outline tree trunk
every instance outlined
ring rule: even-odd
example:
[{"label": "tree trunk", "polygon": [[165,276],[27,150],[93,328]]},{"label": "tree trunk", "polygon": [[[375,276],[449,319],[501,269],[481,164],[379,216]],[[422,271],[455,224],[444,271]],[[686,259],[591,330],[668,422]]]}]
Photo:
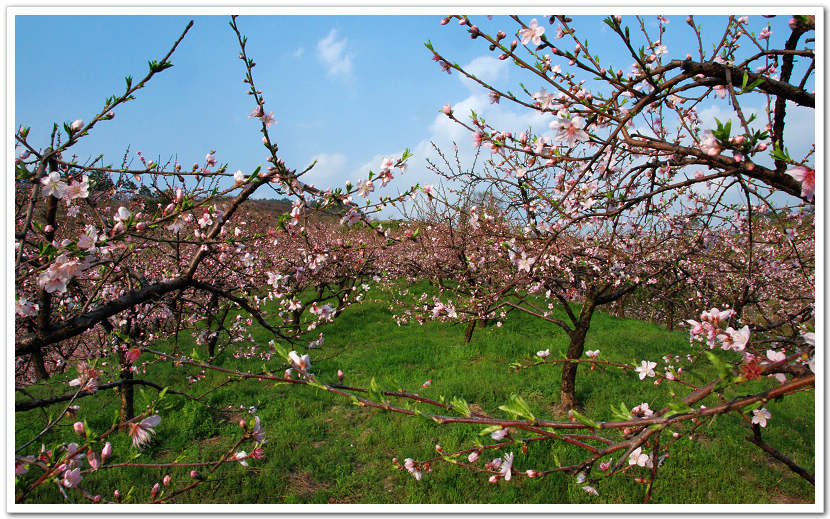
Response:
[{"label": "tree trunk", "polygon": [[671,301],[667,303],[668,307],[667,312],[667,330],[671,332],[674,328],[674,319],[675,319],[674,315],[675,305]]},{"label": "tree trunk", "polygon": [[[119,389],[120,400],[121,400],[119,417],[121,422],[129,420],[134,417],[134,389],[133,385],[129,383],[124,383]],[[126,381],[133,379],[133,374],[125,357],[125,352],[119,351],[118,357],[122,367],[120,374],[121,380]]]},{"label": "tree trunk", "polygon": [[464,343],[469,343],[470,342],[476,325],[476,321],[471,321],[469,324],[465,333],[465,338]]},{"label": "tree trunk", "polygon": [[46,369],[45,365],[45,361],[43,353],[41,349],[37,348],[32,355],[33,369],[34,367],[35,375],[37,380],[45,380],[49,378],[49,375]]},{"label": "tree trunk", "polygon": [[[571,340],[566,355],[566,360],[575,360],[580,358],[584,352],[585,338],[590,325],[591,318],[595,308],[595,303],[593,298],[588,297],[585,301],[582,306],[578,320],[574,329],[570,335]],[[577,404],[575,393],[575,380],[578,367],[578,363],[572,362],[565,362],[563,366],[560,393],[560,398],[559,409],[563,412],[574,408]]]}]

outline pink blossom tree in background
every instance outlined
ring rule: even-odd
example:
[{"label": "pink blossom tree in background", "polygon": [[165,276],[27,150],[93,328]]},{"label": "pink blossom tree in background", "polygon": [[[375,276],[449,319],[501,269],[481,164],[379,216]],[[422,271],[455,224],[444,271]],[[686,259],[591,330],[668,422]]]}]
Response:
[{"label": "pink blossom tree in background", "polygon": [[[539,115],[547,128],[498,128],[474,112],[469,118],[446,105],[440,111],[469,132],[478,151],[471,167],[443,156],[430,164],[437,182],[372,202],[370,197],[404,172],[409,153],[387,159],[355,185],[323,189],[302,182],[303,171],[285,165],[268,130],[277,121],[254,83],[254,66],[234,16],[231,20],[253,105],[249,116],[260,131],[268,165],[250,172],[234,171],[210,150],[192,166],[156,163],[136,154],[142,166],[108,166],[70,156],[72,146],[105,123],[156,75],[173,65],[168,61],[190,25],[161,60],[150,62],[147,75],[107,101],[99,114],[54,128],[48,146],[29,142],[27,127],[17,130],[15,221],[15,370],[18,414],[65,401],[63,412],[45,420],[41,434],[15,440],[16,501],[23,502],[38,486],[52,481],[67,500],[122,501],[119,490],[93,488],[97,469],[125,467],[165,468],[157,464],[137,464],[112,448],[112,435],[127,433],[136,449],[149,442],[165,417],[159,404],[163,398],[202,399],[140,375],[153,362],[241,379],[313,387],[365,407],[448,424],[476,424],[492,440],[449,453],[437,444],[438,457],[393,463],[421,481],[440,460],[481,473],[492,483],[568,472],[587,493],[598,494],[599,480],[616,474],[646,482],[645,502],[672,446],[724,413],[738,414],[752,432],[750,440],[812,483],[813,476],[765,441],[760,432],[773,417],[765,402],[814,388],[814,147],[803,157],[791,157],[785,139],[788,103],[814,109],[812,17],[794,16],[784,45],[774,49],[764,18],[729,17],[721,34],[704,35],[690,15],[685,28],[701,43],[694,54],[678,54],[663,43],[668,21],[660,16],[654,29],[641,17],[609,17],[603,21],[634,63],[607,63],[595,56],[568,16],[514,20],[514,27],[488,34],[466,16],[445,17],[527,77],[519,93],[498,89],[474,76],[427,44],[440,68],[462,74],[486,88],[493,102],[509,102]],[[461,398],[431,398],[407,391],[342,385],[342,373],[314,375],[314,350],[324,342],[324,327],[379,282],[393,288],[398,324],[431,319],[468,323],[468,342],[475,323],[505,319],[520,311],[562,327],[570,341],[563,359],[554,359],[546,349],[514,363],[515,369],[562,366],[558,418],[538,417],[519,394],[498,409],[510,418],[471,406]],[[584,347],[594,312],[624,302],[630,315],[684,323],[690,330],[690,351],[683,359],[670,357],[655,343],[652,357],[632,363],[610,362]],[[580,378],[601,385],[603,371],[616,368],[666,391],[666,408],[614,408],[610,420],[580,414],[575,373],[580,363],[600,370]],[[225,463],[249,464],[266,455],[265,437],[279,425],[244,420],[220,459],[169,464],[190,472],[186,483],[172,486],[169,476],[132,501],[166,502],[199,485]],[[117,388],[121,411],[107,431],[93,431],[81,420],[71,426],[78,439],[53,449],[37,448],[39,438],[78,412],[76,402],[105,398],[108,388]],[[577,446],[584,456],[577,462],[541,467],[526,453],[528,444],[559,442]],[[700,112],[715,99],[729,100],[729,118],[706,126]],[[396,205],[413,217],[397,226],[384,226],[371,216]],[[271,188],[291,204],[279,209],[249,199],[257,190]],[[135,410],[132,389],[139,384],[159,391],[153,405]],[[218,358],[228,355],[253,362],[247,371],[220,367]],[[686,375],[699,365],[718,373],[703,383]],[[765,114],[750,114],[741,107],[745,99],[764,102]],[[49,395],[28,395],[26,387],[49,379]],[[269,343],[257,344],[250,330],[256,325],[269,331]],[[178,340],[190,334],[198,348],[182,352]],[[418,294],[410,286],[425,280],[437,290]],[[77,378],[52,383],[67,371]]]}]

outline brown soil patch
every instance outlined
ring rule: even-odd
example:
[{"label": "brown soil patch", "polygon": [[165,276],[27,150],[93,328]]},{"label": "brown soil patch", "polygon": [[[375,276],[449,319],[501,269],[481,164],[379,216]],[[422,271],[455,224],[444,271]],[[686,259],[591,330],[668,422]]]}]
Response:
[{"label": "brown soil patch", "polygon": [[286,476],[288,487],[287,493],[302,496],[309,496],[318,491],[324,490],[328,489],[328,485],[319,482],[315,480],[310,472],[306,471],[302,471],[297,473],[291,473]]}]

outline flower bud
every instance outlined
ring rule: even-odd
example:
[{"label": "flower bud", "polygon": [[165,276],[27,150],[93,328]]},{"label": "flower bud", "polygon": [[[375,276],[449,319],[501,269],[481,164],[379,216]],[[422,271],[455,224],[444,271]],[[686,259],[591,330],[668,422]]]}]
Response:
[{"label": "flower bud", "polygon": [[165,487],[170,487],[171,477],[168,473],[167,475],[165,475],[162,481],[162,482]]},{"label": "flower bud", "polygon": [[84,424],[81,422],[77,422],[73,424],[73,428],[76,433],[80,435],[84,435]]},{"label": "flower bud", "polygon": [[84,124],[83,120],[78,119],[78,120],[73,121],[70,126],[70,129],[74,132],[80,131],[84,126]]},{"label": "flower bud", "polygon": [[111,456],[112,452],[112,446],[110,442],[106,442],[101,452],[101,459],[102,465],[106,460],[107,458]]}]

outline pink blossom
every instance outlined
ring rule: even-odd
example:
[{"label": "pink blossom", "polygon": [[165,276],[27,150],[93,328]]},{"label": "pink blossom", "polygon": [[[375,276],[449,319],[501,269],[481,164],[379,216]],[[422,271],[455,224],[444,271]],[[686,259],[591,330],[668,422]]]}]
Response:
[{"label": "pink blossom", "polygon": [[808,199],[813,199],[815,188],[815,170],[802,166],[795,166],[795,167],[788,169],[785,173],[793,177],[796,181],[801,182],[802,188],[801,196]]},{"label": "pink blossom", "polygon": [[640,366],[634,369],[639,375],[640,381],[647,377],[655,377],[654,369],[658,363],[649,361],[643,360]]},{"label": "pink blossom", "polygon": [[292,350],[289,354],[288,357],[289,362],[298,369],[304,371],[310,367],[310,358],[308,354],[301,356],[298,355],[297,352]]},{"label": "pink blossom", "polygon": [[543,359],[546,359],[550,354],[550,349],[546,349],[546,350],[537,351],[536,354],[539,357]]},{"label": "pink blossom", "polygon": [[699,143],[700,150],[710,156],[714,156],[720,154],[723,148],[722,147],[713,134],[711,130],[708,130],[703,133]]},{"label": "pink blossom", "polygon": [[442,107],[441,111],[445,114],[449,116],[452,115],[452,111],[451,106],[450,104],[446,104]]},{"label": "pink blossom", "polygon": [[741,330],[736,330],[731,327],[726,328],[724,335],[719,335],[723,343],[721,348],[725,350],[732,349],[739,352],[744,350],[749,339],[750,333],[749,327],[745,325]]},{"label": "pink blossom", "polygon": [[645,467],[652,468],[652,461],[650,456],[642,452],[642,447],[638,447],[629,454],[629,465],[636,465],[641,467]]},{"label": "pink blossom", "polygon": [[38,312],[39,306],[36,304],[32,303],[25,299],[20,299],[15,301],[15,313],[22,317],[27,317],[34,314]]},{"label": "pink blossom", "polygon": [[600,352],[599,348],[596,350],[586,350],[585,352],[586,356],[594,360],[596,360]]},{"label": "pink blossom", "polygon": [[277,122],[273,115],[273,112],[271,112],[267,114],[263,114],[260,118],[261,122],[267,127],[265,128],[270,128],[271,125],[276,124],[277,124]]},{"label": "pink blossom", "polygon": [[117,211],[113,218],[117,222],[124,222],[130,218],[131,213],[125,206],[120,206]]},{"label": "pink blossom", "polygon": [[235,453],[233,459],[237,461],[243,466],[247,467],[248,465],[247,461],[248,455],[246,451],[240,451],[236,453]]},{"label": "pink blossom", "polygon": [[165,487],[169,487],[171,482],[171,476],[168,474],[163,477],[162,483]]},{"label": "pink blossom", "polygon": [[545,32],[545,28],[538,25],[537,19],[534,18],[526,28],[519,30],[519,36],[523,45],[526,45],[532,41],[534,45],[540,45],[542,36]]},{"label": "pink blossom", "polygon": [[511,469],[513,464],[514,456],[513,451],[504,456],[501,466],[500,470],[500,474],[504,477],[505,481],[510,481],[512,477]]},{"label": "pink blossom", "polygon": [[74,432],[80,435],[84,435],[84,424],[81,422],[77,422],[73,424],[73,428]]},{"label": "pink blossom", "polygon": [[110,457],[112,453],[112,446],[110,442],[106,442],[101,452],[101,463],[105,463],[106,459]]},{"label": "pink blossom", "polygon": [[91,450],[87,450],[87,460],[89,464],[93,471],[97,471],[101,465],[101,459],[98,454]]},{"label": "pink blossom", "polygon": [[88,176],[84,175],[81,182],[71,181],[70,185],[64,190],[64,199],[68,201],[77,198],[87,198],[89,195],[89,183]]},{"label": "pink blossom", "polygon": [[753,409],[753,417],[751,420],[751,424],[758,424],[762,427],[767,427],[767,422],[771,417],[771,413],[765,408],[758,409]]},{"label": "pink blossom", "polygon": [[161,417],[158,415],[152,415],[137,423],[133,423],[129,424],[129,434],[132,439],[132,443],[134,447],[139,448],[150,441],[151,437],[155,432],[153,428],[158,426],[161,421]]},{"label": "pink blossom", "polygon": [[589,140],[589,134],[583,129],[585,126],[585,120],[580,116],[575,116],[571,118],[565,118],[559,117],[549,124],[551,129],[557,131],[556,139],[562,141],[566,141],[569,147],[575,146],[577,142],[583,142]]},{"label": "pink blossom", "polygon": [[468,462],[470,463],[474,463],[478,460],[480,455],[477,451],[472,451],[468,456]]},{"label": "pink blossom", "polygon": [[[254,426],[251,431],[252,436],[255,441],[260,444],[265,442],[265,433],[264,429],[261,424],[259,417],[255,416]],[[251,453],[252,457],[255,457],[253,452]]]},{"label": "pink blossom", "polygon": [[358,188],[357,191],[358,195],[364,198],[368,198],[368,194],[374,191],[374,186],[371,180],[365,180],[361,179],[358,184]]},{"label": "pink blossom", "polygon": [[81,474],[81,468],[76,468],[71,470],[66,470],[63,475],[63,478],[61,482],[64,487],[70,488],[77,487],[83,478]]},{"label": "pink blossom", "polygon": [[764,40],[769,38],[772,32],[769,26],[765,26],[761,31],[758,36],[759,39]]},{"label": "pink blossom", "polygon": [[786,359],[786,355],[783,351],[767,350],[766,355],[770,362],[774,363],[782,361]]},{"label": "pink blossom", "polygon": [[76,132],[80,130],[84,127],[84,121],[79,119],[74,121],[70,124],[70,128],[72,132]]},{"label": "pink blossom", "polygon": [[498,429],[500,430],[493,431],[491,434],[491,438],[497,441],[501,441],[502,440],[507,436],[509,432],[508,429]]},{"label": "pink blossom", "polygon": [[78,239],[78,248],[81,249],[87,250],[91,249],[95,246],[95,242],[98,238],[98,232],[96,228],[88,224],[86,229],[81,235]]},{"label": "pink blossom", "polygon": [[635,416],[644,417],[642,418],[647,418],[653,415],[653,410],[649,409],[649,404],[644,402],[633,408],[631,412]]},{"label": "pink blossom", "polygon": [[61,181],[60,172],[54,171],[41,179],[41,183],[44,187],[43,193],[45,197],[52,196],[59,199],[63,197],[68,184]]}]

